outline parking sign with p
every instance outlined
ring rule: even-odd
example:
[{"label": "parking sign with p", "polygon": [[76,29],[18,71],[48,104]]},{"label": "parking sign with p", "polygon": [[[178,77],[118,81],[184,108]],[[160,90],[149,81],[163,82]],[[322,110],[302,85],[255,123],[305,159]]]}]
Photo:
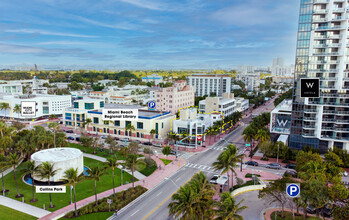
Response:
[{"label": "parking sign with p", "polygon": [[300,184],[298,183],[290,183],[286,185],[286,193],[289,197],[294,198],[299,197],[300,193]]}]

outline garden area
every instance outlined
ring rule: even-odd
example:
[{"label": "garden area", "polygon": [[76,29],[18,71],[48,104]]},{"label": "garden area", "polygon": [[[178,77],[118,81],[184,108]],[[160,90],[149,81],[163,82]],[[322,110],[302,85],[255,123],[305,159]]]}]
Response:
[{"label": "garden area", "polygon": [[148,157],[147,157],[143,159],[138,159],[142,162],[140,163],[144,163],[145,166],[142,167],[144,167],[143,169],[139,169],[139,172],[146,176],[150,176],[157,168],[157,166],[156,162],[152,159]]},{"label": "garden area", "polygon": [[[38,201],[33,203],[29,202],[32,198],[32,186],[28,185],[22,181],[24,173],[21,169],[25,166],[22,164],[18,166],[16,174],[18,183],[19,193],[24,195],[24,199],[26,203],[42,208],[45,203],[46,208],[48,207],[50,202],[48,193],[36,193],[35,196]],[[94,195],[94,180],[84,176],[76,185],[76,201],[79,201],[83,199]],[[53,211],[61,208],[66,206],[70,204],[70,189],[68,183],[66,193],[52,193],[52,200],[55,207],[53,208],[48,208],[49,211]],[[113,184],[112,181],[112,173],[111,169],[104,169],[104,174],[100,177],[100,181],[97,181],[97,193],[100,193],[110,189],[112,189]],[[8,198],[19,200],[17,201],[22,201],[22,198],[14,198],[17,194],[15,181],[14,180],[14,174],[15,173],[11,172],[4,177],[5,184],[5,188],[10,190],[7,195]],[[104,166],[103,162],[84,157],[84,165],[89,168],[97,166],[102,167]],[[115,186],[119,186],[121,182],[121,170],[116,168],[115,171]],[[132,177],[129,173],[123,172],[123,184],[131,182]]]},{"label": "garden area", "polygon": [[[281,212],[277,212],[277,215],[276,212],[272,212],[270,216],[270,218],[274,220],[274,219],[281,220],[293,220],[293,216],[292,212],[287,212],[285,210],[284,214],[284,217],[281,217]],[[302,215],[296,215],[296,212],[295,214],[295,220],[303,220],[304,218],[304,216]],[[309,216],[305,219],[310,220],[320,220],[321,218],[314,217],[310,216]],[[276,219],[275,217],[276,214]]]},{"label": "garden area", "polygon": [[[115,195],[116,196],[112,195],[106,198],[100,199],[98,200],[97,204],[94,202],[87,205],[77,210],[78,216],[82,216],[75,219],[92,219],[95,217],[94,219],[104,219],[109,218],[112,214],[111,210],[119,210],[121,209],[141,195],[145,192],[147,191],[147,189],[141,186],[137,186],[133,188],[132,188],[119,192],[115,193]],[[74,218],[74,211],[72,211],[67,214],[66,214],[65,218]],[[107,202],[108,199],[112,200],[112,203],[110,205],[110,211],[109,209],[109,205]],[[105,215],[100,215],[98,214],[105,212],[106,212]],[[90,214],[92,213],[97,213],[95,214]]]},{"label": "garden area", "polygon": [[172,160],[160,158],[160,160],[164,162],[165,165],[167,165],[171,163],[172,161]]},{"label": "garden area", "polygon": [[5,206],[0,205],[0,209],[1,217],[2,220],[11,220],[15,219],[20,220],[24,219],[29,220],[36,220],[37,218],[33,216],[18,211],[7,207]]}]

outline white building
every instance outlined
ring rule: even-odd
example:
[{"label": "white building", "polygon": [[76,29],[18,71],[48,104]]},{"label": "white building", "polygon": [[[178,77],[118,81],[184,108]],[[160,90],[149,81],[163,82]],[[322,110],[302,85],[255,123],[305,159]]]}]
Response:
[{"label": "white building", "polygon": [[[5,110],[0,110],[0,117],[9,117],[15,119],[15,120],[30,121],[33,119],[39,119],[48,118],[48,116],[52,114],[54,115],[61,116],[64,109],[71,106],[71,95],[38,95],[40,94],[34,95],[30,95],[28,98],[28,95],[12,95],[0,94],[0,103],[8,103],[11,109]],[[19,113],[14,113],[13,110],[16,105],[21,105],[21,101],[31,101],[36,102],[36,116],[32,117],[24,117]]]},{"label": "white building", "polygon": [[30,92],[33,94],[47,94],[47,88],[42,85],[45,83],[49,83],[49,80],[39,79],[35,76],[33,79],[29,80],[10,80],[12,81],[4,80],[0,80],[0,83],[15,84],[17,85],[21,83],[22,87],[27,87],[26,92]]},{"label": "white building", "polygon": [[231,92],[232,84],[232,80],[231,76],[227,75],[213,75],[193,74],[195,75],[188,76],[187,79],[188,85],[190,85],[194,87],[196,96],[203,96],[207,95],[208,96],[212,93],[216,94],[218,96],[222,96],[223,93],[227,93]]},{"label": "white building", "polygon": [[236,80],[241,81],[245,84],[245,87],[247,91],[259,91],[260,83],[260,74],[258,73],[249,73],[245,74],[239,73],[240,74],[236,74]]},{"label": "white building", "polygon": [[225,116],[227,116],[233,114],[236,110],[236,101],[234,98],[234,94],[230,93],[224,93],[222,97],[208,97],[204,100],[199,101],[199,111],[203,113],[210,114],[214,112],[217,112]]},{"label": "white building", "polygon": [[235,97],[236,103],[236,111],[242,112],[243,113],[249,109],[249,99],[246,99],[238,97],[236,99]]},{"label": "white building", "polygon": [[275,134],[279,134],[288,135],[290,134],[291,124],[292,103],[292,100],[283,100],[280,104],[275,107],[271,112],[270,123],[270,133]]},{"label": "white building", "polygon": [[15,95],[19,95],[23,94],[23,88],[21,83],[11,83],[7,84],[7,83],[5,84],[0,84],[0,93],[7,94]]},{"label": "white building", "polygon": [[162,82],[163,82],[163,77],[156,74],[153,74],[148,76],[142,77],[142,82],[154,82],[155,84],[156,85],[157,85]]}]

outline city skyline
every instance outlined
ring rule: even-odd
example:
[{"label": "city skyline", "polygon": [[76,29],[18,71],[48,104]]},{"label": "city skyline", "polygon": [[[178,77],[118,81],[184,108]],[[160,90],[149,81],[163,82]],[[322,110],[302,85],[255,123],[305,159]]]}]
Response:
[{"label": "city skyline", "polygon": [[2,27],[0,31],[0,66],[37,63],[39,65],[70,65],[87,66],[92,64],[104,67],[113,66],[122,68],[141,69],[163,68],[168,69],[189,68],[206,69],[232,68],[241,65],[270,66],[274,57],[284,57],[287,64],[294,64],[299,6],[299,2],[269,0],[261,2],[256,0],[240,1],[179,1],[175,3],[168,1],[161,1],[121,0],[117,1],[107,0],[96,3],[92,1],[83,2],[36,0],[29,3],[5,0],[0,3],[1,12],[0,23]]}]

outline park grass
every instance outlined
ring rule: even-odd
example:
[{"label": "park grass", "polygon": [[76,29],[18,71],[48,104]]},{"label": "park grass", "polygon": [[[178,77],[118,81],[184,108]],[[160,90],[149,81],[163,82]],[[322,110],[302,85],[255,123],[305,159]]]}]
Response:
[{"label": "park grass", "polygon": [[[277,214],[277,218],[275,219],[280,220],[293,220],[293,217],[292,212],[289,212],[285,211],[284,213],[285,217],[283,218],[279,215],[281,215],[281,211],[278,211]],[[296,209],[295,211],[295,220],[302,220],[304,219],[303,215],[297,216],[296,213]],[[321,218],[314,217],[310,216],[309,216],[305,219],[310,220],[320,220]],[[275,213],[277,212],[272,212],[270,217],[274,220],[275,218]]]},{"label": "park grass", "polygon": [[167,165],[171,163],[172,161],[172,160],[160,158],[160,160],[164,162],[165,165]]},{"label": "park grass", "polygon": [[[97,212],[99,213],[94,213],[88,214],[73,218],[71,219],[78,220],[101,220],[106,219],[113,215],[115,213],[113,212]],[[63,217],[58,220],[61,220],[68,219]]]},{"label": "park grass", "polygon": [[[106,158],[110,157],[114,155],[116,155],[118,160],[125,160],[125,157],[121,155],[120,155],[118,151],[114,151],[111,155],[110,152],[110,150],[106,149],[102,152],[99,151],[99,148],[96,149],[97,154],[94,155]],[[92,148],[86,148],[79,144],[73,143],[69,143],[69,147],[74,148],[80,149],[83,153],[93,154],[94,153],[94,149]]]},{"label": "park grass", "polygon": [[0,205],[0,211],[1,215],[0,219],[3,220],[24,220],[22,219],[29,220],[36,220],[37,218],[33,216],[29,215],[19,211],[9,208],[5,206]]},{"label": "park grass", "polygon": [[[17,169],[17,177],[19,189],[20,194],[23,194],[26,203],[42,208],[45,203],[46,209],[49,205],[49,193],[36,193],[35,196],[38,201],[34,203],[30,203],[32,196],[32,186],[28,185],[21,180],[24,174],[20,169],[24,166],[20,165]],[[79,201],[83,199],[94,195],[94,180],[83,177],[76,186],[76,200]],[[48,211],[54,211],[66,206],[70,204],[70,188],[68,184],[67,186],[66,193],[52,193],[52,199],[53,203],[56,207],[52,208],[48,208]],[[110,189],[112,189],[112,182],[111,169],[105,169],[105,173],[97,184],[97,193],[100,193]],[[11,172],[4,177],[5,184],[5,188],[10,190],[7,197],[18,200],[18,201],[22,201],[22,198],[15,198],[16,194],[16,189],[13,172]],[[84,165],[88,167],[99,166],[103,166],[103,163],[99,161],[84,157]],[[115,186],[119,186],[121,181],[121,169],[115,169]],[[123,183],[130,182],[132,177],[129,173],[123,172]]]},{"label": "park grass", "polygon": [[[146,167],[143,169],[138,171],[141,173],[146,176],[150,176],[157,168],[157,165],[155,161],[149,158],[152,162],[150,163],[146,163]],[[144,160],[143,158],[142,160]]]}]

